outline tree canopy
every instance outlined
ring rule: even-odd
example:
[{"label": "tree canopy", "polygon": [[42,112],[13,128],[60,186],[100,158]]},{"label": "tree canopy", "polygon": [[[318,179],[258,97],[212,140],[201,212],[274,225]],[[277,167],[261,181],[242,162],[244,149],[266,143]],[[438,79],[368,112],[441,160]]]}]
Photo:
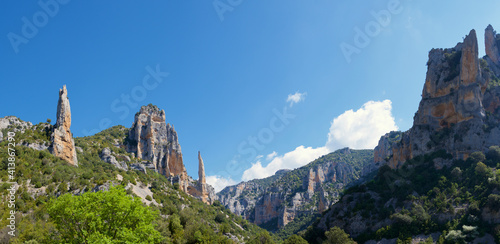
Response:
[{"label": "tree canopy", "polygon": [[88,192],[78,196],[70,194],[66,194],[54,199],[49,202],[48,213],[54,221],[57,229],[61,233],[62,241],[70,243],[157,243],[161,241],[162,237],[152,224],[158,213],[143,205],[140,199],[127,195],[123,187],[113,187],[108,191]]}]

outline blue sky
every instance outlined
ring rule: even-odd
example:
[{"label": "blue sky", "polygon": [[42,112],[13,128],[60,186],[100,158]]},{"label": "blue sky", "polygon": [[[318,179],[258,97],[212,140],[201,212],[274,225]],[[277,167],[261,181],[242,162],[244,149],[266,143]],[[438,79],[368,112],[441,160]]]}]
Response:
[{"label": "blue sky", "polygon": [[[25,2],[10,0],[4,2],[5,7],[0,9],[0,57],[2,89],[0,116],[14,115],[35,123],[51,119],[55,122],[58,89],[67,84],[73,117],[72,132],[78,137],[119,124],[130,127],[138,105],[155,104],[166,111],[167,121],[173,124],[178,132],[188,173],[197,178],[197,151],[201,149],[207,176],[221,188],[225,178],[231,183],[271,174],[279,167],[296,167],[317,156],[342,146],[363,147],[373,144],[374,133],[393,128],[408,129],[418,105],[425,78],[427,55],[430,48],[453,47],[473,28],[477,30],[480,47],[480,56],[484,55],[483,35],[487,24],[500,29],[499,1],[483,1],[479,4],[468,1],[445,2],[404,0],[366,1],[309,1],[287,0],[265,1],[193,1],[64,1],[48,0]],[[271,130],[270,124],[285,107],[295,117],[277,130]],[[373,32],[362,43],[355,42],[358,29],[367,34],[366,27]],[[341,48],[343,43],[358,49],[347,60]],[[250,146],[249,137],[259,137],[266,140],[257,147]],[[376,28],[377,19],[372,13],[391,13]],[[353,132],[352,128],[369,133],[355,136],[340,132]],[[157,82],[148,70],[160,72]],[[130,96],[132,103],[121,102],[122,96]]]}]

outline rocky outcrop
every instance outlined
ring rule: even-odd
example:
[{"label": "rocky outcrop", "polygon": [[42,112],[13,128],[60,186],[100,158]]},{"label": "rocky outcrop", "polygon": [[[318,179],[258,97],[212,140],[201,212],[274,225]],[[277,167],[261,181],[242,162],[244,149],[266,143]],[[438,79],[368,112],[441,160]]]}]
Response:
[{"label": "rocky outcrop", "polygon": [[282,213],[284,209],[281,208],[282,204],[285,199],[285,193],[278,188],[271,188],[266,190],[261,198],[257,203],[254,210],[254,214],[255,216],[253,222],[258,225],[261,225],[274,219],[275,218],[279,218]]},{"label": "rocky outcrop", "polygon": [[486,54],[495,65],[500,65],[500,57],[499,53],[500,39],[500,35],[496,34],[496,33],[491,25],[488,25],[488,26],[485,31],[485,50]]},{"label": "rocky outcrop", "polygon": [[274,230],[283,227],[298,218],[309,217],[322,213],[338,200],[339,195],[346,185],[353,182],[359,178],[363,168],[372,164],[373,160],[373,150],[352,150],[345,148],[324,156],[303,167],[293,170],[281,170],[271,177],[241,183],[234,186],[227,187],[217,194],[217,199],[225,206],[233,212],[256,224],[264,226],[270,230]]},{"label": "rocky outcrop", "polygon": [[139,171],[145,174],[147,174],[146,167],[144,164],[140,163],[133,163],[130,165],[130,169]]},{"label": "rocky outcrop", "polygon": [[13,132],[19,132],[24,133],[26,129],[31,129],[34,125],[30,122],[23,121],[18,118],[14,116],[5,116],[7,117],[0,118],[0,130],[6,129],[8,128]]},{"label": "rocky outcrop", "polygon": [[118,162],[116,158],[112,153],[109,147],[103,149],[100,155],[101,160],[103,160],[103,161],[111,164],[115,167],[122,170],[127,171],[128,169],[128,168],[127,164],[123,161]]},{"label": "rocky outcrop", "polygon": [[46,142],[40,143],[28,143],[26,142],[22,144],[22,145],[38,151],[47,150],[50,146],[51,145],[44,143]]},{"label": "rocky outcrop", "polygon": [[127,151],[143,162],[131,164],[131,169],[138,170],[147,173],[146,169],[148,168],[158,172],[168,178],[172,184],[179,184],[179,189],[201,200],[205,203],[210,204],[215,200],[215,192],[213,188],[206,183],[205,173],[203,160],[200,153],[198,154],[199,162],[199,180],[196,181],[189,177],[183,162],[183,158],[180,145],[178,141],[178,136],[173,126],[166,123],[165,112],[152,104],[146,106],[142,106],[140,110],[135,116],[135,120],[126,139],[126,143]]},{"label": "rocky outcrop", "polygon": [[466,121],[472,119],[480,119],[484,118],[484,110],[481,103],[486,85],[486,80],[482,78],[479,66],[477,37],[474,29],[465,38],[463,43],[459,43],[455,48],[449,49],[436,49],[430,50],[427,75],[422,94],[422,99],[414,119],[414,126],[429,126],[431,129],[436,130]]},{"label": "rocky outcrop", "polygon": [[181,149],[178,139],[178,135],[173,126],[165,122],[165,112],[157,107],[151,104],[147,106],[142,106],[140,110],[135,116],[135,120],[127,139],[127,151],[134,154],[139,159],[147,160],[152,162],[157,172],[168,177],[178,176],[180,189],[188,193],[188,176],[183,161]]},{"label": "rocky outcrop", "polygon": [[214,202],[215,198],[215,192],[212,186],[208,185],[206,182],[204,164],[202,157],[200,152],[198,152],[198,156],[199,168],[198,174],[199,178],[197,182],[190,182],[190,183],[188,187],[188,193],[193,196],[208,204],[212,204]]},{"label": "rocky outcrop", "polygon": [[404,162],[416,156],[443,150],[452,155],[456,159],[466,159],[471,152],[478,151],[485,151],[489,146],[500,143],[499,134],[500,130],[496,125],[498,121],[487,121],[494,119],[487,116],[487,111],[494,112],[500,105],[498,87],[489,87],[490,80],[496,76],[492,72],[498,67],[491,67],[498,58],[498,51],[495,33],[490,26],[486,30],[486,38],[487,52],[490,65],[484,60],[478,58],[478,45],[475,31],[471,30],[462,43],[458,43],[454,48],[444,49],[432,49],[429,54],[428,68],[421,101],[411,129],[405,132],[396,140],[389,141],[389,134],[381,138],[378,145],[375,149],[375,164],[380,165],[387,164],[392,168],[397,168]]},{"label": "rocky outcrop", "polygon": [[78,166],[77,154],[76,153],[74,141],[70,130],[71,124],[71,115],[70,104],[67,95],[67,90],[65,84],[62,89],[59,90],[59,99],[57,109],[57,121],[51,136],[51,141],[52,143],[49,149],[51,153],[55,156],[60,158],[72,165]]},{"label": "rocky outcrop", "polygon": [[264,187],[260,185],[258,180],[253,180],[255,181],[242,182],[234,186],[227,187],[217,194],[217,199],[232,212],[237,215],[239,215],[246,219],[250,219],[253,214],[253,210],[257,201],[264,190]]},{"label": "rocky outcrop", "polygon": [[199,169],[198,173],[199,179],[198,181],[200,185],[202,185],[206,184],[205,174],[204,163],[202,158],[201,155],[200,151],[198,151],[198,155]]}]

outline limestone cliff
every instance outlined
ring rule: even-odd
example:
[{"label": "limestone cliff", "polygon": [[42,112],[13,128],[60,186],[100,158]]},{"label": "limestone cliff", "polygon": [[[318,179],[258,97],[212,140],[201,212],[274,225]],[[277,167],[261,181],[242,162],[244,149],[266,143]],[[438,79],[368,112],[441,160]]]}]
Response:
[{"label": "limestone cliff", "polygon": [[175,176],[180,187],[184,192],[188,192],[188,176],[184,164],[180,145],[178,141],[178,136],[173,126],[166,123],[164,111],[155,106],[151,105],[141,107],[140,111],[136,113],[134,122],[127,138],[127,151],[134,154],[139,159],[147,160],[152,162],[157,172],[168,177]]},{"label": "limestone cliff", "polygon": [[234,186],[227,187],[217,194],[217,199],[224,205],[233,212],[256,224],[260,225],[270,230],[274,230],[284,227],[294,220],[308,218],[312,221],[314,217],[327,209],[338,199],[339,195],[346,185],[353,182],[359,178],[364,167],[373,164],[373,150],[351,150],[346,148],[324,156],[300,168],[293,170],[285,170],[279,171],[271,177],[244,182]]},{"label": "limestone cliff", "polygon": [[75,148],[75,144],[70,130],[71,124],[71,115],[70,104],[67,95],[67,90],[65,84],[62,89],[59,90],[59,97],[57,109],[57,121],[53,132],[51,136],[51,145],[49,149],[52,154],[64,160],[70,164],[78,167],[78,162]]},{"label": "limestone cliff", "polygon": [[458,43],[454,48],[442,49],[432,49],[429,54],[428,68],[421,101],[411,129],[401,134],[397,140],[389,141],[389,135],[383,136],[375,150],[375,164],[380,165],[387,163],[392,168],[398,167],[407,160],[416,156],[440,150],[444,150],[453,155],[455,159],[466,159],[471,152],[478,151],[484,151],[490,146],[500,143],[500,130],[496,125],[494,116],[487,116],[487,111],[494,112],[498,107],[498,87],[493,87],[489,84],[491,79],[495,78],[494,70],[498,68],[493,60],[498,60],[498,52],[496,36],[490,25],[486,30],[485,39],[488,57],[478,59],[478,44],[475,30],[471,30],[462,43]]}]

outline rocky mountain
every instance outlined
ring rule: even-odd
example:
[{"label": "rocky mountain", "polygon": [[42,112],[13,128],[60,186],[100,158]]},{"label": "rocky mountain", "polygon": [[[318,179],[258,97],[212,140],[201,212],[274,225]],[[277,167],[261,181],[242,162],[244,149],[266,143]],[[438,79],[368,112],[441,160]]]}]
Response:
[{"label": "rocky mountain", "polygon": [[178,140],[178,136],[173,126],[165,122],[165,112],[157,107],[152,105],[142,106],[139,112],[135,116],[135,120],[130,130],[126,140],[127,144],[127,151],[131,153],[139,159],[151,161],[156,171],[165,176],[178,176],[180,186],[183,191],[187,192],[187,180],[188,176],[183,162],[181,148]]},{"label": "rocky mountain", "polygon": [[65,84],[62,89],[59,90],[59,98],[57,108],[57,121],[52,134],[51,139],[52,144],[49,149],[53,155],[62,159],[74,166],[78,166],[77,154],[76,151],[73,136],[70,130],[71,124],[71,113],[70,104],[67,96],[68,94]]},{"label": "rocky mountain", "polygon": [[273,231],[286,226],[297,219],[302,223],[295,227],[294,231],[300,230],[317,215],[329,208],[338,198],[345,186],[359,179],[363,167],[371,164],[373,160],[373,150],[353,150],[346,148],[324,156],[300,168],[293,170],[280,170],[273,176],[263,179],[259,179],[240,183],[234,186],[227,187],[217,194],[217,199],[232,212],[245,218],[254,223]]},{"label": "rocky mountain", "polygon": [[[199,180],[194,180],[187,175],[183,160],[177,133],[173,127],[165,123],[165,112],[152,105],[144,106],[136,116],[132,129],[121,126],[114,126],[91,136],[73,138],[70,128],[71,124],[71,113],[65,85],[60,91],[57,113],[57,122],[53,126],[48,119],[46,123],[31,124],[11,115],[0,119],[0,149],[12,148],[15,152],[15,171],[7,166],[9,161],[7,153],[0,153],[0,186],[3,190],[0,194],[1,204],[7,207],[0,209],[0,243],[45,243],[64,242],[54,224],[56,216],[48,213],[47,209],[54,200],[66,195],[81,196],[91,192],[109,191],[111,188],[121,186],[122,192],[141,200],[156,215],[153,226],[162,237],[164,243],[195,243],[199,242],[216,243],[242,243],[262,237],[270,238],[266,231],[233,214],[223,206],[214,204],[215,198],[214,189],[206,183],[205,165],[200,152],[198,154]],[[16,221],[16,236],[6,234],[14,228],[5,227],[11,223],[6,217],[12,217],[14,210]],[[15,131],[15,146],[8,145],[7,134]],[[15,198],[13,207],[8,207],[7,199],[13,198],[7,194],[14,194]],[[86,199],[97,206],[103,203]],[[124,206],[110,206],[118,209]]]},{"label": "rocky mountain", "polygon": [[[134,158],[125,149],[125,140],[128,136],[130,129],[120,126],[114,126],[91,136],[75,138],[75,147],[78,157],[78,168],[50,153],[47,148],[38,147],[50,144],[50,139],[53,133],[52,126],[48,123],[31,124],[11,115],[0,119],[0,130],[4,136],[0,142],[0,148],[8,148],[7,132],[16,132],[16,165],[13,179],[8,179],[9,172],[6,149],[0,153],[0,189],[0,203],[6,207],[0,209],[0,243],[55,243],[64,242],[54,224],[57,217],[47,212],[51,202],[64,196],[71,195],[79,197],[88,193],[107,191],[112,187],[122,187],[128,195],[140,200],[157,214],[153,222],[154,227],[164,239],[163,243],[195,243],[200,240],[210,243],[243,243],[258,237],[263,230],[238,216],[234,215],[222,206],[206,204],[210,199],[205,196],[205,203],[183,191],[167,177],[155,171],[153,165],[142,159]],[[11,211],[15,211],[16,225],[15,237],[7,234],[11,229],[6,226],[10,223],[7,218],[12,216]],[[8,207],[8,202],[11,186],[15,191],[15,205]],[[94,202],[88,197],[86,203],[98,207],[102,206],[102,202]],[[150,167],[140,171],[133,167],[138,165]],[[109,206],[115,209],[123,209],[124,206]],[[197,181],[192,181],[193,185],[197,187]],[[6,183],[7,179],[15,184]],[[137,240],[132,243],[143,243]]]},{"label": "rocky mountain", "polygon": [[416,239],[423,240],[432,236],[441,243],[493,243],[495,235],[498,242],[500,231],[500,211],[497,199],[497,195],[500,189],[500,176],[496,173],[500,165],[500,119],[500,84],[499,80],[500,72],[498,47],[500,39],[491,26],[487,26],[485,33],[486,56],[479,59],[476,33],[473,29],[464,39],[453,48],[441,49],[432,49],[429,53],[428,69],[419,107],[414,117],[414,124],[407,132],[392,132],[382,136],[374,152],[373,168],[379,167],[376,177],[372,181],[348,189],[343,197],[303,234],[311,242],[321,241],[324,232],[334,226],[342,228],[359,242],[376,243],[381,240],[388,243]]},{"label": "rocky mountain", "polygon": [[169,178],[173,183],[177,183],[182,191],[200,199],[204,202],[210,204],[214,201],[214,189],[206,183],[205,179],[204,164],[199,153],[199,180],[195,181],[188,175],[183,162],[181,147],[178,141],[178,135],[173,126],[166,123],[165,114],[164,110],[160,110],[157,106],[151,104],[146,106],[142,106],[139,112],[135,116],[135,120],[125,140],[125,147],[127,152],[131,153],[133,159],[135,156],[142,163],[132,165],[134,169],[141,169],[149,168]]},{"label": "rocky mountain", "polygon": [[[387,163],[392,168],[400,167],[407,160],[417,156],[443,150],[453,155],[453,159],[467,159],[473,151],[486,151],[490,146],[500,144],[500,128],[494,126],[498,121],[498,113],[500,89],[493,85],[498,83],[497,78],[500,74],[498,66],[493,59],[498,63],[498,39],[491,26],[487,27],[485,37],[487,56],[481,59],[478,58],[478,44],[475,30],[470,31],[463,42],[457,44],[454,48],[440,49],[432,49],[429,53],[428,69],[419,107],[414,117],[414,122],[411,129],[399,135],[397,140],[390,141],[390,134],[381,138],[378,145],[375,149],[375,158],[374,163],[379,166]],[[440,168],[440,164],[447,162],[440,162],[435,166]]]}]

